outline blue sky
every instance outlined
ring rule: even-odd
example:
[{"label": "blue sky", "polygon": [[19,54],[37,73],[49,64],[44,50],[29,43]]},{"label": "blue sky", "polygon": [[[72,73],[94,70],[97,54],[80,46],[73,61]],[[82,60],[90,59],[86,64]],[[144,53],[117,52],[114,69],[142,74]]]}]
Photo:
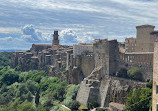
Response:
[{"label": "blue sky", "polygon": [[158,5],[157,7],[158,1],[156,0],[0,0],[0,50],[17,49],[26,50],[30,48],[32,43],[51,43],[52,39],[52,34],[54,30],[59,30],[61,44],[66,44],[70,45],[75,44],[81,42],[92,42],[92,40],[105,38],[112,39],[118,39],[118,41],[123,41],[127,37],[136,37],[136,31],[135,26],[145,24],[149,24],[154,25],[158,28]]}]

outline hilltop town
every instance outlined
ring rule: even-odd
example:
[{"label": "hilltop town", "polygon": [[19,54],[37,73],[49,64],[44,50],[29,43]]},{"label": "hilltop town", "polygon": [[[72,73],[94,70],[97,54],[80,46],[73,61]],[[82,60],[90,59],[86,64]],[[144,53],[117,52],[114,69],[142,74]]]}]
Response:
[{"label": "hilltop town", "polygon": [[[130,37],[132,38],[126,38],[124,42],[118,42],[117,40],[97,39],[92,42],[94,43],[83,43],[75,44],[72,46],[64,45],[60,45],[58,31],[54,31],[53,39],[52,44],[32,44],[31,50],[23,51],[16,51],[12,56],[11,63],[11,67],[20,69],[21,71],[38,70],[44,70],[48,72],[50,76],[58,77],[69,82],[71,84],[80,84],[80,88],[78,92],[76,100],[82,104],[86,106],[88,102],[92,102],[97,101],[100,107],[105,107],[116,108],[115,105],[120,105],[121,107],[119,111],[123,110],[122,107],[124,108],[125,100],[130,90],[137,88],[143,88],[147,86],[145,82],[153,79],[153,64],[154,44],[158,39],[158,31],[155,30],[155,26],[149,25],[142,25],[136,27],[137,31],[136,38]],[[123,77],[118,77],[117,73],[122,69],[130,70],[133,66],[139,68],[142,74],[142,80],[137,80],[127,79]]]}]

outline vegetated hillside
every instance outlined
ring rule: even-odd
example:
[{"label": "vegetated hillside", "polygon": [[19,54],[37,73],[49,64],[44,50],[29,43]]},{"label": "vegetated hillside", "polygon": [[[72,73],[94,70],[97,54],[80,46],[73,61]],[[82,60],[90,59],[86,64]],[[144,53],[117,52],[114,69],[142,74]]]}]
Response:
[{"label": "vegetated hillside", "polygon": [[6,66],[10,65],[10,63],[11,55],[14,53],[12,52],[0,52],[0,66]]},{"label": "vegetated hillside", "polygon": [[35,110],[42,111],[56,111],[61,110],[59,111],[64,111],[62,106],[60,105],[64,104],[70,108],[72,108],[72,109],[76,107],[76,103],[79,107],[79,103],[75,101],[79,85],[70,85],[65,81],[63,81],[56,77],[48,77],[46,72],[44,71],[34,71],[24,72],[16,71],[15,69],[11,69],[8,67],[1,67],[0,70],[0,109],[4,111],[37,111]]}]

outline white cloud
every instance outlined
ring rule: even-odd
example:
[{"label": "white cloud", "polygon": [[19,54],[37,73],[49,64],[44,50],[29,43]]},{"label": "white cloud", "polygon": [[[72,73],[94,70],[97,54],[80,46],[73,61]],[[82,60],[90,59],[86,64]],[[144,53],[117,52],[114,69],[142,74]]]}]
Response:
[{"label": "white cloud", "polygon": [[12,27],[0,27],[0,33],[9,34],[16,34],[21,32],[22,31],[18,28]]},{"label": "white cloud", "polygon": [[[116,38],[122,40],[129,35],[135,35],[136,31],[135,26],[145,24],[152,24],[158,27],[158,20],[157,22],[158,14],[158,9],[157,5],[158,1],[156,0],[149,0],[151,1],[145,0],[4,0],[0,0],[0,23],[1,25],[0,30],[0,34],[21,34],[21,38],[18,39],[23,39],[27,43],[51,43],[52,39],[52,35],[49,34],[54,32],[52,31],[55,29],[59,30],[60,34],[59,38],[61,39],[61,44],[71,44],[81,42],[90,42],[94,39],[101,38],[107,38],[112,39]],[[26,24],[34,24],[32,25],[26,25],[21,32],[20,28]],[[11,40],[0,35],[1,38],[4,39],[3,41],[8,41],[6,39]],[[6,37],[13,35],[11,35],[5,36]],[[15,36],[12,37],[15,38]]]},{"label": "white cloud", "polygon": [[42,36],[42,32],[36,31],[34,27],[32,26],[34,25],[25,25],[22,29],[22,34],[23,32],[22,39],[23,39],[28,42],[33,43],[39,43],[44,42],[42,43],[47,42],[49,41],[47,41],[48,39],[47,38]]},{"label": "white cloud", "polygon": [[62,30],[59,34],[60,36],[59,37],[61,44],[69,44],[70,45],[78,43],[77,39],[77,35],[76,34],[73,30],[69,29],[64,29],[66,30]]}]

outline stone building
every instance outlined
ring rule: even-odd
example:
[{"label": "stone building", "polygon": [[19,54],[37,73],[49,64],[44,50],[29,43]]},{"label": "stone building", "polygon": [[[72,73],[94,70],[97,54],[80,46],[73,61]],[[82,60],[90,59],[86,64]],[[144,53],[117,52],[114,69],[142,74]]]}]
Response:
[{"label": "stone building", "polygon": [[117,40],[110,40],[105,39],[101,40],[94,40],[93,44],[93,48],[95,65],[94,69],[88,77],[84,78],[85,79],[81,82],[79,91],[78,92],[76,100],[80,102],[81,104],[85,105],[89,102],[93,103],[95,100],[98,104],[99,102],[100,107],[108,107],[110,102],[114,102],[122,104],[125,104],[125,98],[129,92],[131,90],[137,88],[145,87],[145,83],[141,82],[134,81],[121,78],[115,77],[114,76],[119,69],[120,62],[119,53],[119,49]]},{"label": "stone building", "polygon": [[134,52],[135,51],[136,43],[136,38],[130,37],[132,38],[126,38],[125,41],[125,48],[126,52]]},{"label": "stone building", "polygon": [[157,57],[158,53],[158,42],[155,42],[154,55],[154,57],[153,62],[154,60],[153,67],[153,87],[152,90],[153,88],[152,95],[152,111],[158,111],[158,55]]},{"label": "stone building", "polygon": [[154,50],[154,44],[155,40],[153,35],[150,33],[154,32],[154,30],[155,26],[149,25],[140,25],[142,26],[138,26],[136,27],[137,31],[136,42],[136,47],[135,52],[153,52]]},{"label": "stone building", "polygon": [[119,42],[119,52],[121,53],[125,53],[125,42]]},{"label": "stone building", "polygon": [[53,45],[59,45],[59,41],[58,36],[59,38],[58,31],[54,31],[53,39],[52,44]]},{"label": "stone building", "polygon": [[121,68],[125,68],[129,70],[129,69],[133,67],[137,67],[141,70],[143,78],[144,81],[151,80],[152,80],[153,74],[152,76],[153,70],[153,52],[127,52],[125,53],[121,53],[120,56],[120,62],[119,67]]},{"label": "stone building", "polygon": [[75,59],[78,55],[79,56],[84,52],[93,52],[93,44],[89,43],[79,43],[81,44],[77,44],[73,45],[73,56]]}]

